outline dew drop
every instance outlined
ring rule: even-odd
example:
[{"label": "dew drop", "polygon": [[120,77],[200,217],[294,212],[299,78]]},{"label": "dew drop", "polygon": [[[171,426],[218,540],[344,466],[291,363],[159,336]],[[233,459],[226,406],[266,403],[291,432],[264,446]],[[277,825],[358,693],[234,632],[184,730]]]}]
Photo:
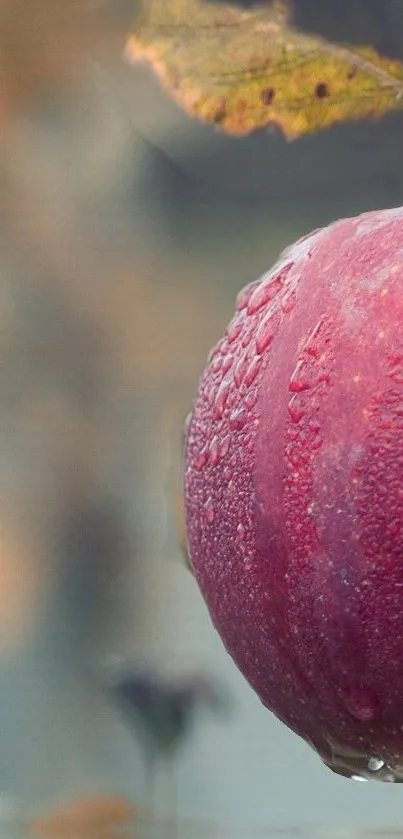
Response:
[{"label": "dew drop", "polygon": [[320,449],[323,443],[323,440],[319,438],[320,439],[315,439],[311,444],[311,449],[315,451],[316,451]]},{"label": "dew drop", "polygon": [[357,688],[351,688],[344,698],[345,705],[350,714],[357,719],[364,722],[368,721],[372,721],[378,718],[381,714],[381,708],[379,700],[375,693],[371,690],[365,690]]},{"label": "dew drop", "polygon": [[220,370],[222,366],[223,359],[220,355],[216,355],[213,359],[211,363],[211,369],[212,373],[218,373]]},{"label": "dew drop", "polygon": [[255,356],[249,366],[245,374],[244,381],[246,386],[250,387],[256,378],[261,364],[261,359],[259,356]]},{"label": "dew drop", "polygon": [[287,313],[291,312],[294,308],[296,304],[296,294],[294,290],[292,290],[285,294],[281,302],[281,307],[283,312]]},{"label": "dew drop", "polygon": [[202,470],[207,463],[209,455],[207,447],[204,447],[200,452],[197,458],[196,463],[196,467],[198,471]]},{"label": "dew drop", "polygon": [[215,436],[211,442],[209,450],[209,456],[211,464],[214,466],[218,464],[220,460],[219,443],[218,438]]},{"label": "dew drop", "polygon": [[261,284],[261,280],[257,280],[250,283],[242,289],[238,294],[236,301],[236,309],[238,312],[242,310],[247,307],[248,302],[255,289]]},{"label": "dew drop", "polygon": [[226,375],[226,374],[230,369],[233,363],[234,359],[233,355],[231,354],[227,354],[222,361],[221,369],[222,375]]},{"label": "dew drop", "polygon": [[227,454],[229,450],[230,440],[230,439],[229,435],[225,435],[221,440],[219,446],[219,448],[220,458],[224,458]]},{"label": "dew drop", "polygon": [[267,280],[263,280],[260,285],[252,294],[247,305],[247,312],[249,315],[257,313],[262,308],[276,296],[283,286],[281,274]]},{"label": "dew drop", "polygon": [[356,774],[352,774],[351,777],[351,779],[359,782],[367,782],[369,779],[363,776]]},{"label": "dew drop", "polygon": [[300,393],[307,390],[311,388],[311,383],[304,379],[295,378],[290,381],[288,388],[289,391],[295,393]]},{"label": "dew drop", "polygon": [[229,344],[233,343],[237,339],[241,332],[244,324],[244,320],[236,316],[230,324],[227,330],[226,336]]},{"label": "dew drop", "polygon": [[211,497],[212,496],[210,496],[205,503],[204,508],[205,516],[206,520],[210,525],[214,520],[214,510],[213,501]]},{"label": "dew drop", "polygon": [[288,404],[288,412],[290,416],[292,422],[296,424],[300,422],[305,414],[305,410],[301,406],[298,399],[298,395],[294,395]]},{"label": "dew drop", "polygon": [[217,392],[214,404],[213,417],[214,420],[218,420],[222,417],[225,405],[229,394],[230,388],[230,384],[228,380],[224,380],[221,384]]},{"label": "dew drop", "polygon": [[256,333],[256,351],[258,355],[263,353],[268,348],[272,342],[279,327],[280,321],[280,317],[278,312],[274,313],[270,312],[262,321]]},{"label": "dew drop", "polygon": [[248,368],[249,362],[249,358],[247,353],[244,353],[240,358],[235,367],[234,374],[234,380],[237,387],[240,387],[245,375]]},{"label": "dew drop", "polygon": [[247,418],[247,412],[242,408],[234,410],[231,414],[229,418],[229,425],[232,430],[239,430],[243,428],[246,422]]},{"label": "dew drop", "polygon": [[307,390],[311,388],[312,384],[306,374],[306,370],[307,362],[305,359],[301,359],[297,364],[293,374],[290,381],[288,388],[290,392],[296,393],[300,393]]},{"label": "dew drop", "polygon": [[385,763],[384,761],[380,759],[375,757],[371,757],[368,761],[368,768],[372,771],[378,771],[382,768],[384,767]]},{"label": "dew drop", "polygon": [[258,396],[258,392],[256,388],[253,389],[248,391],[246,394],[244,399],[244,403],[247,409],[250,410],[254,407],[257,401]]},{"label": "dew drop", "polygon": [[319,320],[314,327],[308,337],[305,347],[306,352],[314,358],[318,358],[320,354],[320,349],[318,343],[322,334],[322,331],[325,325],[325,321],[323,317],[319,319]]},{"label": "dew drop", "polygon": [[237,527],[237,534],[238,538],[242,541],[246,540],[245,539],[246,534],[244,525],[241,523],[239,523]]},{"label": "dew drop", "polygon": [[245,329],[241,344],[243,348],[247,348],[249,345],[252,339],[254,331],[254,324],[249,324],[249,328]]}]

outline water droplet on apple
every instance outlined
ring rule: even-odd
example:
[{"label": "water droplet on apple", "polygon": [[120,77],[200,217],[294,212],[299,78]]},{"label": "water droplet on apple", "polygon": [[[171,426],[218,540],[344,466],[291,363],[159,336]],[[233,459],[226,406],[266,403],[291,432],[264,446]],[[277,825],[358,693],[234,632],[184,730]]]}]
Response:
[{"label": "water droplet on apple", "polygon": [[248,315],[255,314],[276,296],[283,286],[281,274],[262,281],[260,285],[252,294],[247,305],[247,311]]},{"label": "water droplet on apple", "polygon": [[302,379],[294,379],[290,381],[288,388],[290,392],[299,393],[307,390],[311,388],[311,383],[306,380]]},{"label": "water droplet on apple", "polygon": [[228,380],[224,380],[221,384],[218,390],[215,398],[213,415],[213,419],[216,420],[220,419],[222,417],[225,405],[229,394],[230,388],[230,384]]},{"label": "water droplet on apple", "polygon": [[220,371],[222,364],[223,360],[221,356],[220,355],[216,355],[211,362],[211,369],[212,373],[217,373]]},{"label": "water droplet on apple", "polygon": [[230,369],[232,365],[234,360],[234,356],[229,353],[223,358],[222,363],[221,369],[222,371],[222,375],[226,375],[226,374]]},{"label": "water droplet on apple", "polygon": [[281,307],[283,312],[287,313],[291,312],[294,308],[296,304],[296,293],[293,289],[283,296],[281,302]]},{"label": "water droplet on apple", "polygon": [[247,305],[249,300],[255,289],[259,287],[261,283],[261,279],[250,283],[242,289],[238,294],[236,300],[236,309],[238,312],[243,310]]},{"label": "water droplet on apple", "polygon": [[219,444],[218,438],[215,436],[211,442],[209,451],[209,455],[211,464],[215,466],[219,463],[220,459]]},{"label": "water droplet on apple", "polygon": [[237,339],[241,332],[243,328],[244,322],[243,318],[236,316],[230,324],[227,330],[226,336],[229,344],[233,343]]},{"label": "water droplet on apple", "polygon": [[257,401],[258,397],[258,392],[256,388],[253,389],[248,391],[245,396],[244,401],[244,403],[247,409],[250,410],[254,407]]},{"label": "water droplet on apple", "polygon": [[363,722],[370,722],[380,717],[381,713],[381,708],[379,700],[375,693],[369,689],[362,689],[353,687],[344,695],[344,701],[347,709],[350,714],[357,719]]},{"label": "water droplet on apple", "polygon": [[375,757],[371,757],[368,761],[368,768],[372,771],[376,772],[380,770],[385,764],[385,762],[384,761],[380,759]]},{"label": "water droplet on apple", "polygon": [[229,425],[232,430],[239,430],[243,428],[246,422],[247,418],[247,412],[242,408],[234,410],[231,414],[229,418]]},{"label": "water droplet on apple", "polygon": [[196,460],[196,467],[198,471],[201,471],[206,464],[208,460],[208,451],[207,447],[204,447],[200,452]]},{"label": "water droplet on apple", "polygon": [[246,329],[245,329],[241,344],[243,348],[247,348],[251,342],[253,336],[255,331],[255,323],[248,325],[250,326]]},{"label": "water droplet on apple", "polygon": [[204,505],[205,518],[206,518],[207,523],[211,524],[214,520],[214,510],[213,501],[211,497],[211,495],[207,500]]},{"label": "water droplet on apple", "polygon": [[237,535],[238,537],[242,542],[245,538],[245,528],[243,524],[241,523],[239,523],[237,527]]},{"label": "water droplet on apple", "polygon": [[236,365],[234,372],[234,380],[237,387],[240,387],[241,384],[248,368],[249,362],[249,357],[247,353],[244,353],[240,358]]},{"label": "water droplet on apple", "polygon": [[296,424],[300,422],[305,415],[305,411],[302,407],[298,398],[298,395],[294,395],[290,401],[288,405],[288,412],[290,416],[292,422]]},{"label": "water droplet on apple", "polygon": [[262,354],[271,344],[280,325],[280,317],[279,312],[273,311],[275,312],[269,312],[262,321],[256,333],[256,350],[257,354]]},{"label": "water droplet on apple", "polygon": [[254,381],[259,371],[261,363],[261,359],[259,356],[255,356],[249,366],[245,374],[244,380],[247,387],[250,387]]}]

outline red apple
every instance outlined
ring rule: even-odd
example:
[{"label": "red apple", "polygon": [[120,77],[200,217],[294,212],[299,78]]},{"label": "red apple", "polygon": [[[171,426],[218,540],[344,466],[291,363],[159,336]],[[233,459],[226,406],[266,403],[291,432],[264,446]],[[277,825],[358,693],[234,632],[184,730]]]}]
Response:
[{"label": "red apple", "polygon": [[212,353],[202,376],[187,435],[185,477],[187,534],[192,565],[215,625],[227,649],[264,704],[317,750],[326,764],[341,774],[403,781],[403,207],[339,221],[304,238],[284,252],[272,270],[239,294],[234,318]]}]

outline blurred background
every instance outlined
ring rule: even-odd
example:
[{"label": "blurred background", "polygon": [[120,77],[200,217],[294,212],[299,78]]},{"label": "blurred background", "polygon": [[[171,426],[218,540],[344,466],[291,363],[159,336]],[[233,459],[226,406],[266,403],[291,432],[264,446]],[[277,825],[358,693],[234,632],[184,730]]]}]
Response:
[{"label": "blurred background", "polygon": [[[250,837],[256,831],[288,825],[352,825],[375,825],[403,823],[400,787],[354,783],[332,775],[309,748],[264,709],[226,655],[181,552],[179,534],[182,431],[206,357],[229,320],[237,291],[269,267],[286,243],[338,217],[403,203],[403,116],[394,114],[380,122],[346,125],[289,144],[268,131],[236,141],[186,116],[165,94],[146,66],[127,67],[123,59],[124,37],[137,11],[135,2],[3,0],[0,5],[1,88],[0,93],[0,304],[0,496],[0,820],[8,837],[14,817],[36,822],[36,836],[66,835],[58,823],[45,820],[73,802],[99,819],[121,819],[121,797],[138,812],[143,806],[187,820],[183,835],[189,836],[196,822],[227,826],[228,835]],[[391,26],[394,50],[400,49],[395,26]],[[298,6],[312,17],[312,3]]]}]

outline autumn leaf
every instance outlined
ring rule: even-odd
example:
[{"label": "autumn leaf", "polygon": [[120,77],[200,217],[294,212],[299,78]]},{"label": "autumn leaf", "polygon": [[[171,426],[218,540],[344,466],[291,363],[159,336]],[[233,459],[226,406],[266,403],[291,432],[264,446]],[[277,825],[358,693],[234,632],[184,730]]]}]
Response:
[{"label": "autumn leaf", "polygon": [[290,8],[281,0],[274,0],[246,10],[237,6],[205,0],[147,0],[127,43],[126,54],[131,62],[143,60],[150,64],[166,89],[186,111],[204,121],[217,124],[228,134],[243,135],[260,128],[275,126],[289,139],[326,128],[340,121],[381,116],[391,110],[403,108],[403,63],[380,56],[372,47],[353,47],[337,44],[293,28]]}]

